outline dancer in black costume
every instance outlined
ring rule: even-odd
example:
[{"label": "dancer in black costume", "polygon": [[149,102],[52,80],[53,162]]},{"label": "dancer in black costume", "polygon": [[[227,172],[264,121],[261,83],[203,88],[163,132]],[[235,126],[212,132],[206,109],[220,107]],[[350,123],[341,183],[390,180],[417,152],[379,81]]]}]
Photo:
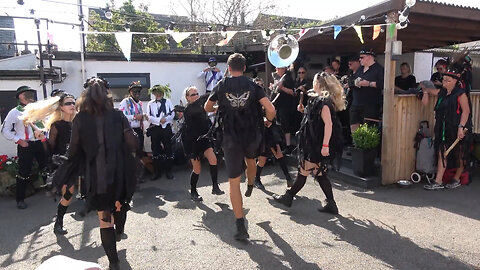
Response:
[{"label": "dancer in black costume", "polygon": [[[47,147],[49,156],[55,159],[56,156],[65,155],[70,141],[72,121],[76,113],[75,100],[74,96],[63,91],[58,95],[45,100],[40,101],[27,105],[22,118],[24,122],[31,123],[38,121],[44,121],[48,119],[45,126],[48,133]],[[62,197],[58,205],[56,219],[54,227],[54,233],[63,235],[68,233],[63,227],[63,218],[72,199],[74,190],[74,186],[76,178],[55,178],[56,182],[52,183],[56,190],[61,191]],[[50,165],[52,170],[55,170],[58,166],[54,163]]]},{"label": "dancer in black costume", "polygon": [[301,103],[298,110],[304,111],[304,115],[298,135],[298,145],[300,153],[299,164],[299,170],[296,181],[291,189],[281,196],[275,195],[273,199],[289,207],[292,205],[293,198],[305,185],[307,176],[312,172],[319,183],[327,199],[325,206],[319,209],[319,211],[334,214],[338,214],[338,209],[333,196],[333,192],[331,184],[326,174],[329,164],[341,150],[342,146],[341,125],[336,118],[335,111],[340,111],[345,109],[345,105],[342,86],[335,76],[322,72],[315,75],[313,83],[313,91],[309,91],[309,99],[307,107],[305,109]]},{"label": "dancer in black costume", "polygon": [[[265,189],[265,188],[260,179],[261,173],[267,161],[269,154],[268,152],[270,151],[278,162],[281,169],[284,174],[287,181],[287,187],[291,187],[293,185],[293,181],[289,173],[285,158],[282,151],[282,146],[285,144],[283,136],[283,132],[281,128],[277,123],[276,118],[270,124],[265,118],[264,122],[269,124],[268,127],[266,124],[263,139],[264,140],[263,145],[264,150],[259,156],[257,160],[257,165],[254,186],[260,189]],[[259,86],[264,90],[264,84],[261,78],[257,77],[254,81]]]},{"label": "dancer in black costume", "polygon": [[[434,130],[435,134],[434,147],[437,159],[437,173],[435,183],[423,186],[428,190],[436,190],[445,188],[455,188],[460,186],[460,177],[467,165],[469,156],[468,151],[471,144],[472,119],[471,110],[471,102],[469,99],[469,84],[468,75],[469,69],[465,67],[466,53],[462,53],[456,57],[449,66],[447,70],[443,75],[443,87],[440,89],[427,89],[423,96],[422,101],[425,105],[429,103],[429,94],[438,97],[435,107],[435,125]],[[456,172],[453,178],[453,182],[443,186],[442,179],[447,168],[456,168]],[[453,144],[456,139],[461,140],[452,150],[447,157],[444,152]]]},{"label": "dancer in black costume", "polygon": [[240,53],[236,53],[229,56],[227,63],[230,76],[225,78],[219,82],[212,92],[204,107],[207,112],[215,112],[214,105],[218,104],[219,123],[223,138],[222,145],[225,156],[225,163],[227,168],[230,186],[230,197],[234,214],[236,218],[237,233],[235,235],[235,240],[245,240],[250,237],[245,226],[242,197],[240,187],[241,174],[243,173],[246,162],[247,168],[246,172],[248,180],[246,196],[250,196],[253,188],[253,184],[256,171],[255,159],[258,155],[259,150],[262,138],[263,121],[262,116],[262,105],[264,107],[267,121],[266,125],[269,126],[275,116],[275,108],[265,95],[264,91],[248,78],[242,75],[246,68],[246,59]]},{"label": "dancer in black costume", "polygon": [[102,244],[110,264],[110,269],[119,269],[119,261],[116,248],[117,235],[123,231],[126,219],[126,212],[129,208],[129,202],[133,195],[136,183],[133,153],[137,152],[138,140],[123,113],[113,108],[113,100],[107,90],[108,84],[100,78],[91,78],[84,85],[86,89],[78,100],[79,111],[73,122],[70,146],[67,152],[68,160],[60,166],[54,177],[67,178],[76,177],[79,173],[79,164],[85,164],[85,181],[87,196],[91,201],[91,205],[97,210],[100,224],[100,233]]},{"label": "dancer in black costume", "polygon": [[210,124],[210,121],[204,108],[204,104],[208,98],[209,94],[204,95],[200,98],[197,88],[194,86],[190,86],[185,89],[184,94],[188,104],[187,105],[184,111],[184,123],[182,129],[182,141],[185,153],[192,163],[192,171],[190,179],[191,189],[191,197],[193,201],[203,201],[202,197],[197,193],[197,184],[201,170],[201,163],[200,159],[203,155],[206,157],[210,165],[210,172],[212,180],[212,194],[221,195],[225,193],[218,187],[218,176],[217,159],[213,150],[211,141],[206,137],[201,137],[208,133]]}]

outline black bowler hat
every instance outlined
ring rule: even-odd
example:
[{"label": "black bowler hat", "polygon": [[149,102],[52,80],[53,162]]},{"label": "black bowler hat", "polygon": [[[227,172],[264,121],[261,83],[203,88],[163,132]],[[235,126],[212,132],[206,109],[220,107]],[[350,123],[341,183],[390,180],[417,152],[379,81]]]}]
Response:
[{"label": "black bowler hat", "polygon": [[19,95],[23,93],[24,92],[26,92],[31,91],[36,92],[36,90],[28,86],[19,86],[21,87],[17,88],[16,93],[16,97],[18,100]]},{"label": "black bowler hat", "polygon": [[374,48],[363,48],[359,53],[359,55],[372,55],[374,58],[376,55],[376,54],[373,49]]}]

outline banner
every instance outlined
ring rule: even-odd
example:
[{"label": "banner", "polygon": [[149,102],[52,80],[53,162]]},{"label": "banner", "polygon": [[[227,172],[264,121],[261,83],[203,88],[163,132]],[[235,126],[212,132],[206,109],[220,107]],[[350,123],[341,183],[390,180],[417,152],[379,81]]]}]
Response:
[{"label": "banner", "polygon": [[354,26],[355,31],[356,31],[359,38],[362,44],[364,43],[363,36],[361,28],[361,26]]},{"label": "banner", "polygon": [[130,61],[131,57],[131,53],[132,37],[133,34],[129,32],[122,32],[120,33],[115,33],[115,35],[117,42],[119,45],[122,51],[122,52],[127,60],[128,61]]},{"label": "banner", "polygon": [[336,25],[332,26],[334,27],[334,38],[335,40],[341,31],[342,29],[342,26]]}]

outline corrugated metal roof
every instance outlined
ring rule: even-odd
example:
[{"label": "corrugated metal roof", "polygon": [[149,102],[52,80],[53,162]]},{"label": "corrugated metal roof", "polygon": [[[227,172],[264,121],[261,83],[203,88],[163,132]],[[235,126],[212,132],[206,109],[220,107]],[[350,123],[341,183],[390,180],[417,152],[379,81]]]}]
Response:
[{"label": "corrugated metal roof", "polygon": [[447,6],[456,7],[468,9],[480,10],[480,4],[478,7],[466,5],[457,4],[451,3],[454,1],[448,1],[430,0],[418,0],[418,2],[432,3]]}]

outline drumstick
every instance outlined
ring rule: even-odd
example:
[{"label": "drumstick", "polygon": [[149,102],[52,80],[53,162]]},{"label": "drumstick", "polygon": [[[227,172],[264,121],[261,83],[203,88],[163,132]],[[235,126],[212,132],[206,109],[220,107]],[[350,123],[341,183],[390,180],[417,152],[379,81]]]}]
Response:
[{"label": "drumstick", "polygon": [[[458,143],[460,140],[458,137],[451,146],[447,149],[445,153],[445,157],[448,156],[448,155]],[[465,129],[466,132],[469,129]]]}]

